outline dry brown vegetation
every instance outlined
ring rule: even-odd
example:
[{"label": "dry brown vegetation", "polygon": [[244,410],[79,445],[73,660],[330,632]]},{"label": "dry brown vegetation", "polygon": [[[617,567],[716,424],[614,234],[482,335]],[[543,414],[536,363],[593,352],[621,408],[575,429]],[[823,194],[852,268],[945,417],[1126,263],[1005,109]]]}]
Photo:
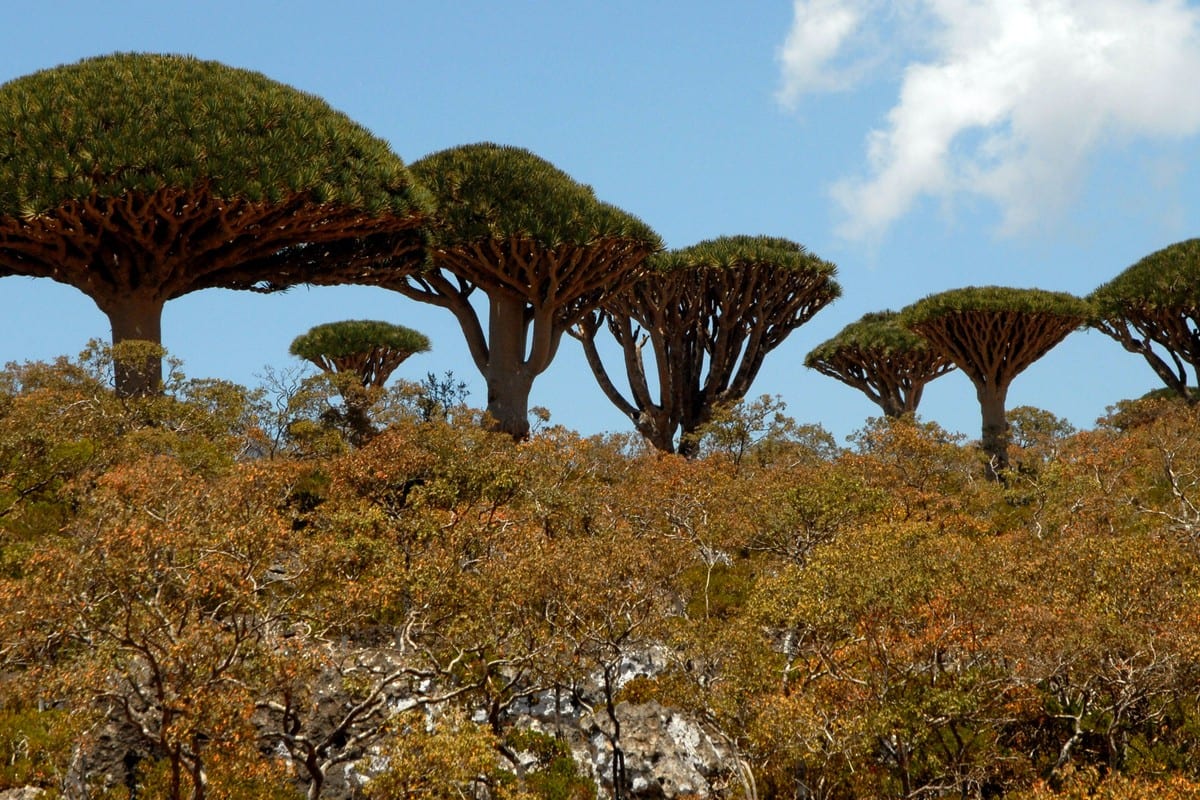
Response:
[{"label": "dry brown vegetation", "polygon": [[[906,419],[872,421],[842,450],[813,428],[784,423],[754,434],[747,409],[726,416],[693,460],[660,454],[627,437],[586,437],[544,425],[523,443],[485,430],[465,407],[432,416],[399,391],[374,408],[379,435],[358,449],[319,412],[328,397],[307,385],[278,410],[270,398],[221,382],[173,380],[162,397],[120,399],[89,363],[11,365],[0,374],[0,787],[33,785],[58,793],[90,782],[90,797],[268,797],[320,797],[329,771],[374,749],[391,754],[369,796],[448,797],[483,782],[496,797],[586,797],[593,790],[550,748],[543,768],[516,768],[512,709],[525,697],[599,676],[615,721],[620,700],[655,701],[701,718],[742,760],[726,795],[770,797],[1194,797],[1200,789],[1200,420],[1196,406],[1164,401],[1128,405],[1093,430],[1073,432],[1049,415],[1023,410],[1005,482],[984,480],[979,452],[933,425]],[[125,775],[79,774],[79,756],[115,730],[128,757]],[[667,668],[621,686],[614,674],[623,658],[653,644],[669,654]],[[333,680],[348,700],[333,710],[313,693]],[[401,693],[414,710],[397,715],[385,700]]]}]

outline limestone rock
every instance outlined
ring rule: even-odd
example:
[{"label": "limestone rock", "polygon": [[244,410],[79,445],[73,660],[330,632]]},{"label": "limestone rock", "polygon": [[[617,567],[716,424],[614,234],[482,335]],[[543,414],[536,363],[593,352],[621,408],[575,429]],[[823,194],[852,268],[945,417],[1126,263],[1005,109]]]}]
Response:
[{"label": "limestone rock", "polygon": [[[619,746],[623,754],[627,793],[636,798],[674,798],[686,795],[713,796],[716,785],[723,785],[735,769],[733,762],[699,722],[654,701],[640,704],[620,703],[614,708],[620,724]],[[588,743],[587,762],[597,783],[608,792],[612,792],[614,751],[609,737],[614,727],[607,714],[598,709],[596,713],[580,719],[581,730]]]}]

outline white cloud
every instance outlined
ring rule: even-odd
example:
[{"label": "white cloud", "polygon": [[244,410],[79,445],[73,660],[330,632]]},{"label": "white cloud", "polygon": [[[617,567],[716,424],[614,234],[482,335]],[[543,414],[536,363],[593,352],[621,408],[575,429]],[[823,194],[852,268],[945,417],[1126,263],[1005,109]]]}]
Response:
[{"label": "white cloud", "polygon": [[846,88],[853,83],[853,71],[843,67],[835,68],[832,62],[838,57],[845,44],[857,31],[868,9],[866,2],[849,0],[794,0],[794,24],[779,54],[783,70],[784,84],[779,93],[780,100],[791,106],[801,95],[814,91],[825,91]]},{"label": "white cloud", "polygon": [[[1187,137],[1200,132],[1200,9],[1181,0],[917,0],[919,25],[910,17],[893,18],[897,40],[923,39],[924,58],[908,53],[896,102],[888,114],[885,126],[868,134],[866,177],[841,180],[831,191],[848,216],[841,232],[852,239],[879,235],[925,195],[949,200],[961,195],[980,195],[995,202],[1003,214],[1003,232],[1017,232],[1060,210],[1072,199],[1091,157],[1134,140]],[[854,38],[875,29],[865,0],[797,0],[795,24],[783,52],[784,78],[783,100],[794,102],[803,92],[845,86],[845,69],[833,63],[836,56],[854,49]]]}]

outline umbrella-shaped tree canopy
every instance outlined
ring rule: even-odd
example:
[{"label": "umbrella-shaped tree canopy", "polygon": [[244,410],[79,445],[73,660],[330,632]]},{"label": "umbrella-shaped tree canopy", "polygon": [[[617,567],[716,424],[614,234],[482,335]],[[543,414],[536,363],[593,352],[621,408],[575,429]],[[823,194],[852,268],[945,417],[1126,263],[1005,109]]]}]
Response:
[{"label": "umbrella-shaped tree canopy", "polygon": [[[189,292],[212,287],[269,290],[334,274],[349,280],[383,260],[394,268],[419,260],[423,244],[420,229],[429,210],[427,195],[415,186],[402,162],[385,143],[319,99],[255,73],[185,56],[117,53],[39,72],[0,85],[0,274],[54,278],[86,292],[111,320],[114,344],[131,338],[159,342],[162,304]],[[118,375],[118,389],[130,394],[154,390],[162,368],[153,364]]]},{"label": "umbrella-shaped tree canopy", "polygon": [[[582,319],[574,332],[582,342],[590,365],[606,395],[654,446],[664,451],[696,454],[696,431],[711,419],[715,408],[742,400],[762,366],[765,356],[792,332],[840,295],[835,266],[808,252],[804,246],[780,237],[739,235],[720,237],[651,257],[646,272],[624,290],[607,295],[600,310]],[[632,398],[623,397],[609,378],[595,343],[596,333],[605,326],[622,347]],[[642,353],[649,341],[657,375],[657,400],[649,385]]]},{"label": "umbrella-shaped tree canopy", "polygon": [[1008,425],[1005,413],[1007,391],[1014,378],[1087,321],[1090,311],[1089,303],[1070,294],[1040,290],[989,286],[957,289],[931,295],[909,306],[901,312],[900,323],[924,337],[935,351],[941,353],[966,374],[975,386],[982,414],[982,448],[990,459],[988,477],[999,478],[1008,465]]},{"label": "umbrella-shaped tree canopy", "polygon": [[[517,147],[485,143],[449,148],[421,159],[412,165],[413,174],[435,195],[438,221],[431,232],[431,268],[384,284],[412,298],[447,308],[456,315],[476,364],[487,381],[488,410],[497,428],[520,438],[528,432],[528,399],[534,378],[550,365],[564,332],[606,296],[624,286],[648,255],[662,247],[659,238],[645,223],[623,210],[597,199],[593,190],[535,154]],[[488,297],[487,334],[469,298],[477,288]]]},{"label": "umbrella-shaped tree canopy", "polygon": [[844,328],[836,336],[813,349],[806,357],[805,365],[858,389],[880,406],[886,416],[897,417],[916,411],[925,386],[932,380],[954,369],[954,364],[943,354],[929,347],[924,339],[901,326],[897,320],[897,311],[870,312]]},{"label": "umbrella-shaped tree canopy", "polygon": [[1127,350],[1141,355],[1171,391],[1190,402],[1200,401],[1200,395],[1189,389],[1189,382],[1200,385],[1200,239],[1191,239],[1168,246],[1145,257],[1108,282],[1097,288],[1089,297],[1096,310],[1091,325],[1115,339]]},{"label": "umbrella-shaped tree canopy", "polygon": [[351,373],[362,387],[382,387],[395,369],[410,356],[430,349],[430,342],[425,335],[406,327],[375,320],[348,320],[315,326],[292,342],[290,352],[294,355],[309,361],[328,373]]}]

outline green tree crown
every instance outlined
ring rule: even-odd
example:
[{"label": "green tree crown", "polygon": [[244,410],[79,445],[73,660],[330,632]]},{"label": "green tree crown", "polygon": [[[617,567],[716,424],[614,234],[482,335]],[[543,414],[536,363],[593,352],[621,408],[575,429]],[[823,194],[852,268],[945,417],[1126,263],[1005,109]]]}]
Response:
[{"label": "green tree crown", "polygon": [[928,349],[924,339],[898,324],[898,312],[891,310],[866,313],[861,319],[846,326],[835,336],[819,345],[808,354],[804,363],[811,368],[817,361],[834,358],[837,353],[844,350],[857,350],[865,352],[876,352],[887,355],[902,352],[922,351]]},{"label": "green tree crown", "polygon": [[1123,308],[1134,306],[1150,309],[1181,308],[1200,308],[1200,238],[1178,242],[1144,257],[1111,280],[1094,290],[1088,299],[1094,303],[1101,317],[1119,316]]},{"label": "green tree crown", "polygon": [[[657,254],[650,258],[647,266],[656,271],[667,272],[679,269],[700,268],[730,268],[752,264],[768,264],[781,269],[813,271],[831,278],[836,274],[836,266],[812,254],[802,245],[784,238],[767,236],[733,235],[706,240],[690,246]],[[840,296],[840,288],[834,283],[836,293],[834,297]]]},{"label": "green tree crown", "polygon": [[429,196],[414,184],[403,163],[384,142],[318,98],[252,72],[188,56],[126,53],[96,57],[27,75],[0,85],[0,216],[33,216],[73,199],[205,184],[219,197],[274,202],[295,194],[307,194],[313,201],[360,209],[373,214],[428,212]]},{"label": "green tree crown", "polygon": [[1084,300],[1067,293],[1033,289],[986,286],[955,289],[931,295],[912,304],[899,313],[898,321],[901,325],[909,327],[950,314],[979,313],[1011,313],[1044,314],[1063,317],[1078,317],[1081,321],[1089,316],[1090,304]]},{"label": "green tree crown", "polygon": [[659,248],[662,244],[651,228],[633,215],[597,199],[591,187],[579,183],[547,161],[522,148],[480,142],[451,148],[427,156],[410,165],[413,174],[433,193],[438,207],[439,224],[434,234],[435,241],[447,246],[490,240],[529,238],[548,248],[563,244],[586,245],[600,239],[615,238],[638,240]]},{"label": "green tree crown", "polygon": [[366,320],[349,320],[318,325],[294,340],[290,348],[290,354],[309,360],[348,357],[380,347],[410,354],[425,352],[430,349],[430,341],[424,334],[409,328],[380,321]]}]

